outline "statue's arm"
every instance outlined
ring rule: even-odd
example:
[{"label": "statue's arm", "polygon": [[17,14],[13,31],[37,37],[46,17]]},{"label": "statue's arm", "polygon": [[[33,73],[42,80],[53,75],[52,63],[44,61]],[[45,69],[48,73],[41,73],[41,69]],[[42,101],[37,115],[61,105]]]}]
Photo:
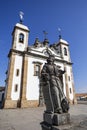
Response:
[{"label": "statue's arm", "polygon": [[59,70],[59,76],[61,76],[67,71],[64,70]]},{"label": "statue's arm", "polygon": [[43,66],[43,68],[41,72],[41,75],[45,75],[46,73],[46,66]]},{"label": "statue's arm", "polygon": [[47,81],[49,78],[49,74],[47,73],[47,69],[46,65],[44,65],[42,70],[41,73],[41,77],[45,80]]}]

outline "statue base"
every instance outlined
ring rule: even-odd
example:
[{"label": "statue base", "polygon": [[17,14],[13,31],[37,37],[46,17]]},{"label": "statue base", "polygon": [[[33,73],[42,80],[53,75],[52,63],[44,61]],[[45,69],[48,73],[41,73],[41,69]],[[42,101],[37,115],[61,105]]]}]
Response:
[{"label": "statue base", "polygon": [[52,125],[52,126],[45,123],[47,122],[42,122],[41,124],[42,130],[74,130],[74,129],[73,125],[70,124],[58,126]]},{"label": "statue base", "polygon": [[44,113],[43,116],[44,122],[49,123],[47,124],[59,126],[60,125],[69,124],[70,122],[70,114],[68,113],[64,113],[60,114],[54,113],[55,114]]},{"label": "statue base", "polygon": [[49,114],[51,113],[44,113],[43,116],[43,120],[44,120],[41,124],[42,130],[66,130],[64,129],[69,130],[70,128],[69,129],[70,126],[70,114],[68,113],[56,114],[58,113]]}]

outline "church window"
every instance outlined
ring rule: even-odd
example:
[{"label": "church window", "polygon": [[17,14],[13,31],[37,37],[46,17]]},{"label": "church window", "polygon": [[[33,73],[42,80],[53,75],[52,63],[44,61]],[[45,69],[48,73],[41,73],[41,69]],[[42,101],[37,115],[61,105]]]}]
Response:
[{"label": "church window", "polygon": [[64,46],[64,55],[67,55],[67,50]]},{"label": "church window", "polygon": [[39,76],[40,74],[40,65],[35,65],[35,76]]},{"label": "church window", "polygon": [[19,91],[18,90],[18,84],[16,84],[15,87],[15,92]]},{"label": "church window", "polygon": [[24,34],[20,33],[19,36],[19,41],[20,43],[24,43]]},{"label": "church window", "polygon": [[16,72],[16,76],[19,76],[19,69],[17,69]]},{"label": "church window", "polygon": [[68,80],[70,81],[70,76],[68,76]]},{"label": "church window", "polygon": [[42,63],[37,61],[33,61],[34,67],[34,76],[40,76]]},{"label": "church window", "polygon": [[70,89],[70,93],[72,93],[71,87]]}]

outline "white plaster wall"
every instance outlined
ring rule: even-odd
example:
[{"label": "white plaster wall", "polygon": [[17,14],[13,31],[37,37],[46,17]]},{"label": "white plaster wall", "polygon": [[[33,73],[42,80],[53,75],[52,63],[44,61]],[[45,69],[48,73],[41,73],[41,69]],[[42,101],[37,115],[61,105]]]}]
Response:
[{"label": "white plaster wall", "polygon": [[63,74],[63,83],[64,93],[66,97],[66,83],[65,78],[65,74]]},{"label": "white plaster wall", "polygon": [[46,61],[41,59],[30,57],[28,59],[28,73],[26,74],[28,74],[27,78],[28,76],[27,81],[27,96],[26,94],[27,100],[38,100],[39,98],[39,80],[38,76],[34,76],[34,63],[32,63],[36,61],[37,63],[37,61],[43,63],[47,62]]},{"label": "white plaster wall", "polygon": [[[67,66],[67,76],[70,76],[70,81],[68,80],[69,93],[69,96],[72,101],[73,99],[73,88],[72,84],[73,80],[72,81],[71,75],[70,66]],[[72,92],[71,94],[70,92],[70,87]]]},{"label": "white plaster wall", "polygon": [[[21,81],[22,65],[22,56],[16,55],[15,57],[14,70],[13,76],[12,89],[11,96],[12,100],[18,100],[19,98],[20,93]],[[19,91],[15,92],[14,87],[15,89],[15,84],[18,84],[18,90]],[[19,69],[19,76],[16,76],[16,69]]]}]

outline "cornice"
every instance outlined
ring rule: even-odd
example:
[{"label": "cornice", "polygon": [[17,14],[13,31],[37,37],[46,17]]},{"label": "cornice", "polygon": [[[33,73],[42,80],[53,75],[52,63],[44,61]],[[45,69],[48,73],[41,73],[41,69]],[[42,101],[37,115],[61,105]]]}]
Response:
[{"label": "cornice", "polygon": [[68,46],[70,45],[62,42],[59,42],[58,45],[62,44]]},{"label": "cornice", "polygon": [[[43,59],[47,59],[48,57],[49,56],[41,55],[34,53],[26,51],[22,51],[24,52],[12,49],[9,51],[8,57],[11,58],[9,57],[13,54],[11,53],[17,54],[23,56],[28,55],[26,56],[31,56]],[[69,65],[72,65],[74,63],[66,61],[62,59],[59,59],[55,58],[55,61],[58,62]]]}]

